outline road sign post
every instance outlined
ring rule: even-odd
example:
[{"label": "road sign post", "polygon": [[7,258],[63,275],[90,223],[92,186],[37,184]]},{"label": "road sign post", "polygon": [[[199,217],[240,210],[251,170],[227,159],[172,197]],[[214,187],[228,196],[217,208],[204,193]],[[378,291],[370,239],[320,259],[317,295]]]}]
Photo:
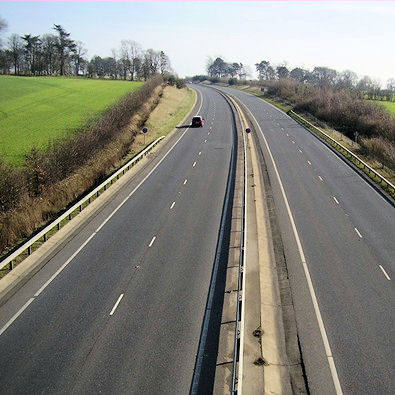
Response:
[{"label": "road sign post", "polygon": [[142,131],[144,135],[144,146],[146,142],[146,136],[145,138],[147,131],[148,133],[148,130],[145,126],[142,130]]}]

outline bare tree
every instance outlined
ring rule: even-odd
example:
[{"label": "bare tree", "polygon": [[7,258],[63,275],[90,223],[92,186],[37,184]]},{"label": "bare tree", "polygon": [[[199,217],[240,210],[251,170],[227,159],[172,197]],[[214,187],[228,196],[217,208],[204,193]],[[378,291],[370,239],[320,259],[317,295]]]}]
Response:
[{"label": "bare tree", "polygon": [[56,53],[56,49],[57,37],[52,34],[44,34],[41,39],[42,43],[41,46],[43,61],[45,68],[46,74],[51,75],[55,73],[57,69],[58,58]]},{"label": "bare tree", "polygon": [[128,72],[132,81],[135,78],[137,61],[135,60],[142,57],[142,49],[139,43],[132,40],[123,40],[121,43],[121,57],[124,61],[124,68],[125,66],[124,75],[124,79],[126,79],[126,73]]},{"label": "bare tree", "polygon": [[83,65],[85,65],[86,61],[84,57],[87,53],[87,49],[85,47],[83,42],[79,41],[75,41],[75,46],[72,50],[72,53],[71,58],[74,65],[75,73],[76,76],[78,76],[79,72],[81,69]]},{"label": "bare tree", "polygon": [[14,70],[14,74],[19,76],[20,72],[20,62],[21,64],[23,54],[24,46],[23,42],[20,36],[16,34],[11,34],[11,35],[8,39],[8,49],[11,55],[13,62]]}]

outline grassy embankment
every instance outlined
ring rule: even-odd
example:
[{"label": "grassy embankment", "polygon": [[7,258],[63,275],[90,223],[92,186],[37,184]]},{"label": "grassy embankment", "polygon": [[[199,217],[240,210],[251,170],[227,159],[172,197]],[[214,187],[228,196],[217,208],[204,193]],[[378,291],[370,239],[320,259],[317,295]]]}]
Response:
[{"label": "grassy embankment", "polygon": [[99,113],[128,92],[137,90],[144,83],[125,81],[108,81],[71,78],[49,77],[26,77],[0,76],[0,130],[0,154],[7,162],[18,165],[23,164],[25,155],[34,147],[41,148],[46,146],[48,142],[72,134],[85,123],[88,118]]},{"label": "grassy embankment", "polygon": [[[157,100],[155,95],[147,103],[141,111],[132,118],[130,124],[127,128],[126,134],[128,135],[131,130],[135,130],[136,126],[140,124],[139,119],[146,119],[146,125],[149,129],[149,133],[146,136],[145,146],[158,137],[169,133],[186,115],[192,107],[196,99],[196,95],[194,91],[183,89],[180,90],[173,87],[166,87],[161,95],[158,106],[156,104]],[[128,154],[119,162],[114,164],[115,167],[120,166],[138,152],[144,148],[144,139],[141,133],[134,138]],[[107,155],[106,150],[93,161],[105,162]],[[114,142],[109,148],[111,151],[118,150],[118,143]],[[17,259],[13,264],[17,264],[27,256],[25,254]],[[75,182],[80,183],[80,176],[78,175],[71,177]],[[48,239],[56,232],[56,228],[47,235]],[[37,242],[33,247],[33,251],[40,246],[41,242]],[[87,169],[79,173],[85,174],[92,167],[89,164]],[[67,217],[61,224],[62,227],[67,221]],[[79,213],[75,213],[71,216],[73,217]],[[152,112],[152,106],[156,108]],[[0,277],[6,273],[0,273]]]},{"label": "grassy embankment", "polygon": [[[343,134],[329,127],[318,120],[305,114],[299,114],[302,116],[314,125],[318,127],[335,140],[342,145],[358,156],[366,163],[380,174],[389,180],[390,182],[395,183],[395,172],[376,160],[373,160],[368,156],[361,154],[360,145],[354,142]],[[292,110],[293,107],[281,100],[264,96],[259,87],[249,86],[237,86],[239,90],[245,91],[263,99],[279,108],[285,112]],[[387,102],[380,102],[380,104],[385,104],[390,108],[393,103],[393,108],[395,111],[395,103]]]},{"label": "grassy embankment", "polygon": [[378,104],[386,108],[391,114],[395,115],[395,102],[381,101],[373,101],[373,102]]}]

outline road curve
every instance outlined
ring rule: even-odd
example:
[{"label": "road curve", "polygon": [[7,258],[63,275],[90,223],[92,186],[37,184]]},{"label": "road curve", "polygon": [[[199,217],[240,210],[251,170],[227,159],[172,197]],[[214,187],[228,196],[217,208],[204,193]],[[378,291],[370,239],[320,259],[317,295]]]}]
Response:
[{"label": "road curve", "polygon": [[[43,268],[0,308],[0,387],[2,393],[150,393],[189,393],[215,255],[233,145],[233,122],[229,106],[219,93],[206,89],[197,89],[201,92],[202,102],[200,113],[205,119],[205,127],[189,129],[162,162],[133,194],[134,189],[154,168],[169,146],[169,141],[143,171],[126,184],[118,194],[76,231]],[[186,130],[181,127],[170,144]]]},{"label": "road curve", "polygon": [[[382,197],[368,182],[313,135],[279,110],[255,96],[234,89],[220,88],[240,99],[252,113],[262,129],[280,176],[304,251],[333,356],[342,391],[347,394],[387,394],[395,392],[395,349],[394,345],[395,331],[394,287],[395,273],[395,207]],[[258,132],[257,138],[264,154],[273,186],[283,239],[296,312],[298,329],[309,387],[312,394],[335,393],[333,382],[304,274],[279,183],[263,136]]]}]

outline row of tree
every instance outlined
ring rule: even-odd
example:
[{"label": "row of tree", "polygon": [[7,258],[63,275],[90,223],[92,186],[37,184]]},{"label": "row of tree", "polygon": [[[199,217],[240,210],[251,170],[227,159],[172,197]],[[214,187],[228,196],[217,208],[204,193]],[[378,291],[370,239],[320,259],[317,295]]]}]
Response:
[{"label": "row of tree", "polygon": [[353,90],[365,95],[370,99],[393,100],[395,93],[395,78],[388,79],[385,90],[383,89],[380,81],[372,79],[368,76],[364,76],[359,79],[357,74],[349,69],[342,72],[326,67],[315,67],[312,71],[298,67],[289,70],[286,65],[282,65],[275,67],[271,65],[269,61],[264,60],[255,64],[260,81],[271,81],[275,80],[288,79],[303,83],[306,83],[321,87],[332,87],[341,90]]},{"label": "row of tree", "polygon": [[[368,99],[395,100],[395,79],[392,78],[387,81],[386,89],[382,89],[380,81],[372,79],[367,75],[359,79],[357,74],[353,71],[347,70],[340,72],[327,67],[315,67],[312,71],[298,67],[291,69],[285,64],[278,66],[271,65],[269,61],[263,60],[255,64],[259,80],[264,85],[266,81],[273,81],[277,80],[288,79],[303,83],[321,87],[332,87],[336,89],[353,90],[359,92]],[[229,78],[229,81],[233,83],[235,78],[244,79],[252,76],[248,66],[236,62],[228,63],[218,56],[217,58],[208,60],[206,69],[210,80],[215,80],[221,78]]]},{"label": "row of tree", "polygon": [[[21,36],[15,33],[10,35],[6,40],[0,41],[0,72],[4,74],[27,75],[82,75],[92,77],[106,77],[116,79],[147,79],[151,76],[158,73],[163,74],[171,71],[170,61],[167,55],[162,51],[157,51],[152,49],[144,50],[139,43],[131,40],[123,40],[118,49],[112,49],[112,56],[105,57],[95,56],[89,60],[86,56],[88,52],[83,42],[71,39],[70,34],[60,25],[55,24],[52,29],[56,32],[39,36],[28,34]],[[6,26],[5,20],[0,19],[0,33]]]}]

